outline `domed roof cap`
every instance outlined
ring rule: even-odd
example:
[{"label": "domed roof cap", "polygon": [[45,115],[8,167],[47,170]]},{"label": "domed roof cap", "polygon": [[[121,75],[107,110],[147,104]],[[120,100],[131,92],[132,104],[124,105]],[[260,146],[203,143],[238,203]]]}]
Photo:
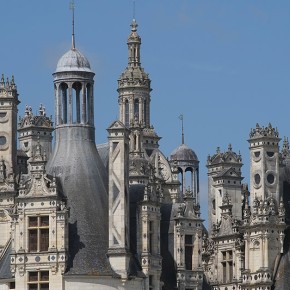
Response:
[{"label": "domed roof cap", "polygon": [[196,153],[190,148],[185,144],[182,144],[176,148],[171,154],[170,156],[170,160],[175,161],[198,161],[198,159]]},{"label": "domed roof cap", "polygon": [[67,52],[59,59],[55,73],[62,72],[92,72],[89,61],[88,60],[82,53],[75,48],[72,48]]}]

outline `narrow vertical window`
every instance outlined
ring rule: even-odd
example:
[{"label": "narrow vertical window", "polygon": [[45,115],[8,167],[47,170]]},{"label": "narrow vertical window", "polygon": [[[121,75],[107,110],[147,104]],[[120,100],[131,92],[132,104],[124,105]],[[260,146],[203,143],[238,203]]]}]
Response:
[{"label": "narrow vertical window", "polygon": [[80,95],[82,88],[82,87],[81,83],[77,82],[73,84],[72,89],[72,95],[73,103],[75,104],[73,110],[74,108],[73,115],[73,123],[80,123],[81,116],[80,111],[81,113],[80,100]]},{"label": "narrow vertical window", "polygon": [[223,251],[222,254],[222,263],[221,261],[222,267],[222,282],[225,283],[231,282],[233,278],[233,252],[231,251]]},{"label": "narrow vertical window", "polygon": [[192,265],[193,247],[193,236],[191,235],[185,235],[185,269],[188,270],[192,270]]},{"label": "narrow vertical window", "polygon": [[146,126],[148,122],[147,117],[147,103],[145,99],[144,101],[144,109],[143,107],[144,112],[143,119],[145,123]]},{"label": "narrow vertical window", "polygon": [[139,100],[137,99],[135,99],[134,104],[134,118],[138,120],[139,118]]},{"label": "narrow vertical window", "polygon": [[154,228],[153,221],[149,221],[149,225],[148,238],[149,238],[148,245],[148,253],[149,251],[152,255],[153,251],[153,236]]},{"label": "narrow vertical window", "polygon": [[62,100],[62,123],[66,124],[67,122],[67,92],[68,88],[67,84],[63,83],[64,84],[61,84]]},{"label": "narrow vertical window", "polygon": [[125,102],[125,126],[128,127],[129,127],[129,103],[127,99]]}]

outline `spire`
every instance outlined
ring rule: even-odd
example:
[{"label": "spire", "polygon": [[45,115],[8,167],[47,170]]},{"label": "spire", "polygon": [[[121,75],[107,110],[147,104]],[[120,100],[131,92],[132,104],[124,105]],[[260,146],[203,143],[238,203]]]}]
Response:
[{"label": "spire", "polygon": [[135,0],[133,2],[133,19],[135,19]]},{"label": "spire", "polygon": [[74,23],[74,15],[75,5],[74,0],[72,0],[70,3],[70,8],[72,11],[72,50],[76,49],[75,48],[75,38]]},{"label": "spire", "polygon": [[183,115],[182,113],[179,117],[180,121],[181,119],[182,127],[182,144],[184,144],[184,130],[183,119]]},{"label": "spire", "polygon": [[140,53],[141,39],[137,32],[137,29],[138,25],[135,19],[133,18],[131,25],[131,32],[128,38],[128,43],[127,41],[128,46],[128,50],[129,56],[128,65],[132,67],[140,67]]}]

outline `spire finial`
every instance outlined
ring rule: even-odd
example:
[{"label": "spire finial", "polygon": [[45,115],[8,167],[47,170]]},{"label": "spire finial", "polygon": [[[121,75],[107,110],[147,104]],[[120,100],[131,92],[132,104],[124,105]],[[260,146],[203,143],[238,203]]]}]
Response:
[{"label": "spire finial", "polygon": [[179,119],[181,120],[182,126],[182,144],[184,144],[184,131],[183,118],[183,114],[180,114]]},{"label": "spire finial", "polygon": [[74,19],[75,18],[74,15],[75,5],[74,0],[72,0],[70,3],[70,8],[72,11],[72,48],[74,51],[75,47],[75,38]]},{"label": "spire finial", "polygon": [[131,25],[130,24],[131,28],[132,33],[133,32],[137,32],[137,29],[138,25],[135,19],[133,19]]},{"label": "spire finial", "polygon": [[133,19],[135,19],[135,11],[136,13],[135,8],[135,0],[133,2]]}]

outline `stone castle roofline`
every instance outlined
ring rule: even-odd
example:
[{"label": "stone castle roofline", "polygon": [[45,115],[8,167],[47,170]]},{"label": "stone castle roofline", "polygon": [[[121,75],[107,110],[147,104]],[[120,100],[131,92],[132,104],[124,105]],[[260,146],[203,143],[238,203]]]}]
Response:
[{"label": "stone castle roofline", "polygon": [[239,152],[238,154],[233,151],[232,152],[232,148],[231,144],[229,144],[228,151],[224,152],[224,153],[220,151],[220,147],[217,147],[217,150],[215,154],[211,156],[209,155],[208,154],[207,163],[207,168],[215,167],[218,165],[224,165],[231,166],[236,165],[234,166],[242,167],[243,163],[242,162],[242,158]]},{"label": "stone castle roofline", "polygon": [[254,138],[255,140],[260,139],[266,139],[264,138],[270,139],[281,140],[279,137],[279,133],[277,128],[273,128],[270,122],[267,127],[262,126],[262,128],[257,122],[256,127],[257,128],[251,129],[249,136],[249,140],[247,141],[251,142]]},{"label": "stone castle roofline", "polygon": [[8,77],[6,80],[6,83],[4,79],[4,75],[3,73],[0,82],[0,98],[5,98],[5,100],[12,100],[17,102],[17,106],[20,102],[18,99],[17,87],[14,80],[14,76],[13,75],[10,81]]},{"label": "stone castle roofline", "polygon": [[20,117],[19,116],[18,127],[18,131],[20,132],[29,128],[33,129],[36,128],[39,130],[43,129],[46,131],[51,131],[51,133],[54,129],[53,125],[52,116],[50,117],[46,116],[45,109],[41,103],[39,110],[38,115],[33,115],[32,110],[32,108],[26,105],[25,114],[22,118]]}]

